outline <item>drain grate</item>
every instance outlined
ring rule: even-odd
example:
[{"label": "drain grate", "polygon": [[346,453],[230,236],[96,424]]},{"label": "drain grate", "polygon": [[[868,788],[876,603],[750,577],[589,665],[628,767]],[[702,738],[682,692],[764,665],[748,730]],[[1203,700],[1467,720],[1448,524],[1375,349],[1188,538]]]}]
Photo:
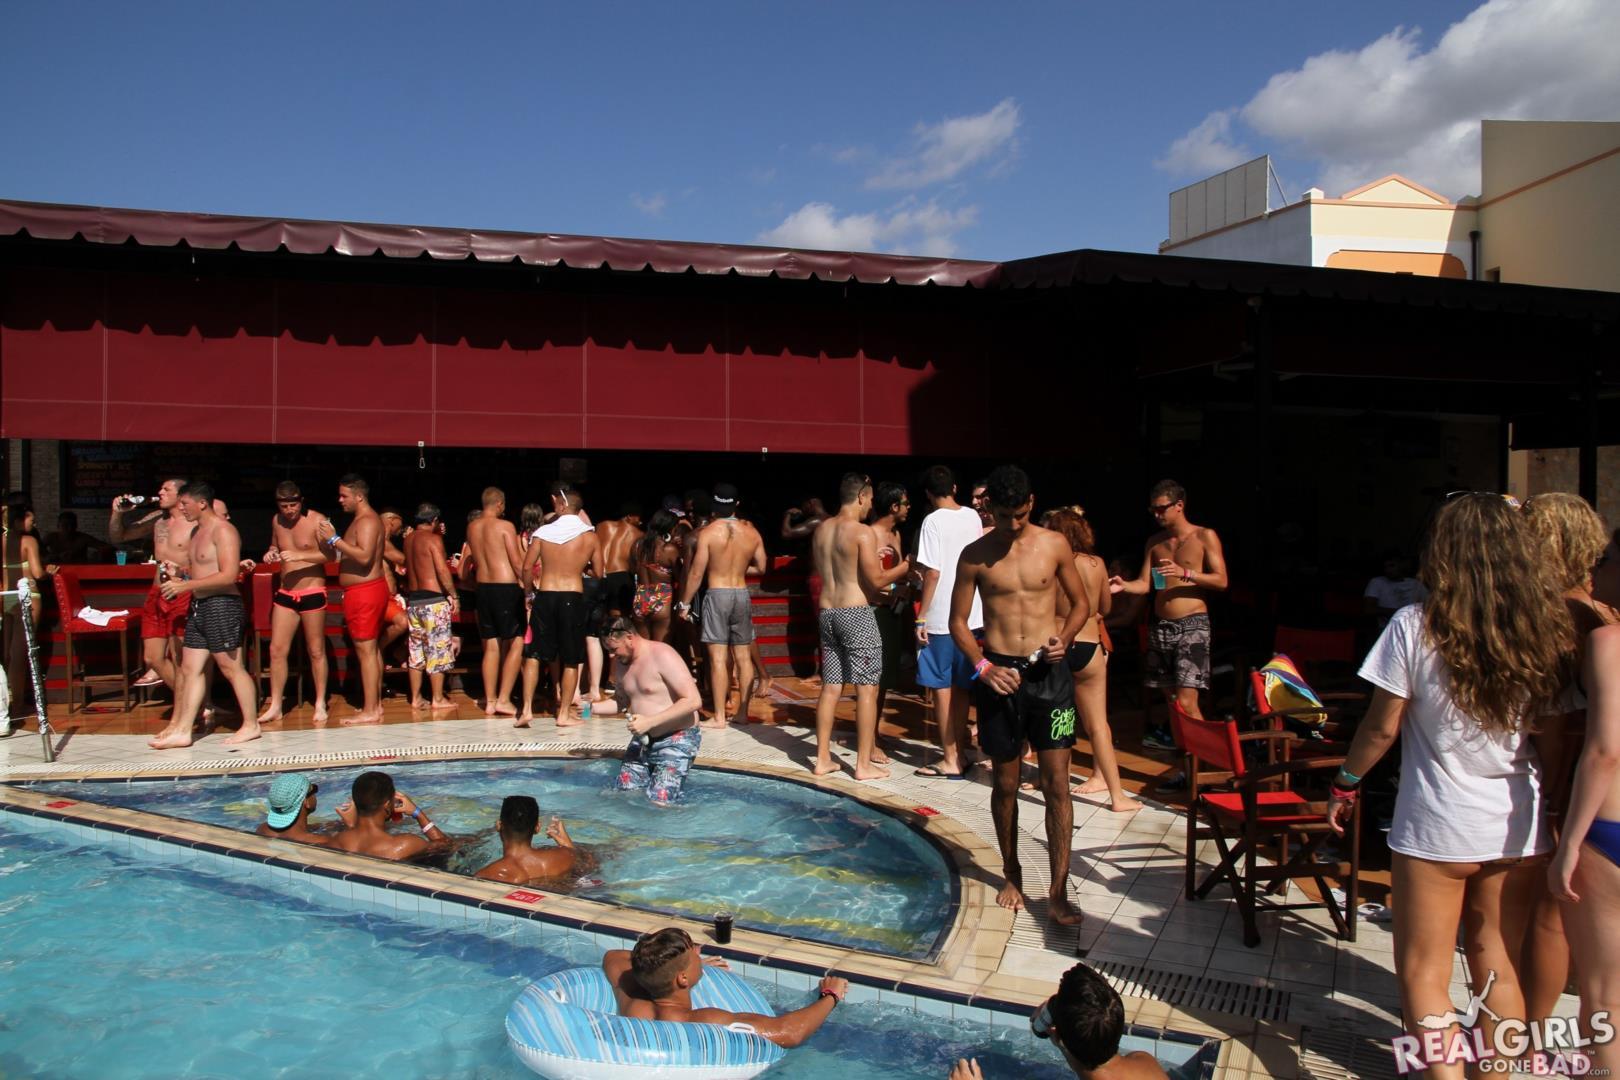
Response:
[{"label": "drain grate", "polygon": [[1396,1080],[1397,1073],[1389,1040],[1356,1033],[1343,1027],[1326,1027],[1306,1026],[1301,1031],[1299,1074],[1301,1080]]},{"label": "drain grate", "polygon": [[1291,996],[1287,991],[1232,982],[1189,973],[1158,970],[1146,964],[1114,961],[1087,962],[1104,976],[1122,996],[1132,996],[1165,1002],[1178,1007],[1207,1010],[1262,1020],[1286,1020]]}]

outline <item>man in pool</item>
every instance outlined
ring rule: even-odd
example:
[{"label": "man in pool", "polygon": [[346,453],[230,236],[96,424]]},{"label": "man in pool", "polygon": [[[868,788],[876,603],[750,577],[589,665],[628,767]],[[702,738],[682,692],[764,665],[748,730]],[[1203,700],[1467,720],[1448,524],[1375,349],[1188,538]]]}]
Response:
[{"label": "man in pool", "polygon": [[482,879],[519,884],[541,879],[557,878],[571,870],[577,862],[578,853],[560,819],[552,816],[545,833],[557,846],[548,848],[534,848],[533,839],[538,830],[539,808],[537,801],[530,795],[507,796],[503,801],[498,829],[503,846],[503,856],[473,875]]},{"label": "man in pool", "polygon": [[[1075,741],[1076,708],[1072,681],[1064,660],[1068,646],[1091,613],[1068,543],[1060,534],[1030,523],[1034,500],[1027,475],[1014,465],[997,467],[987,480],[986,500],[995,528],[962,550],[953,587],[949,621],[951,636],[973,669],[980,747],[993,763],[992,815],[1007,881],[996,897],[999,906],[1015,910],[1025,906],[1017,827],[1019,786],[1024,743],[1036,752],[1045,815],[1052,883],[1046,915],[1055,925],[1077,926],[1082,920],[1067,898],[1072,808],[1069,787],[1071,749]],[[981,644],[968,626],[976,590],[982,601],[985,635]],[[1069,614],[1056,635],[1056,597],[1060,586],[1069,600]]]},{"label": "man in pool", "polygon": [[620,789],[644,788],[651,801],[666,804],[678,799],[687,773],[702,741],[696,721],[702,697],[691,671],[674,647],[639,636],[631,619],[621,616],[608,623],[603,642],[613,662],[614,697],[594,706],[594,716],[624,715],[631,739],[625,754],[619,780]]},{"label": "man in pool", "polygon": [[[408,795],[396,791],[392,778],[385,772],[369,771],[358,776],[352,787],[352,801],[338,806],[335,811],[345,824],[345,829],[328,840],[327,846],[340,850],[396,861],[415,860],[449,851],[451,840],[429,820]],[[411,816],[423,832],[421,836],[389,833],[387,826],[395,813]]]},{"label": "man in pool", "polygon": [[[1153,1054],[1140,1050],[1120,1055],[1120,1045],[1125,1029],[1125,1014],[1120,996],[1102,976],[1082,962],[1065,972],[1056,992],[1044,1002],[1031,1017],[1031,1031],[1039,1038],[1050,1040],[1060,1051],[1075,1075],[1083,1080],[1167,1080],[1167,1074]],[[958,1061],[949,1080],[983,1080],[976,1061]]]},{"label": "man in pool", "polygon": [[283,773],[276,776],[270,785],[266,818],[256,829],[258,835],[297,842],[325,846],[332,837],[312,832],[308,826],[308,819],[316,808],[316,793],[319,787],[301,773]]},{"label": "man in pool", "polygon": [[817,1031],[848,991],[847,979],[830,976],[822,978],[815,1003],[778,1016],[740,1014],[714,1008],[694,1009],[691,1002],[691,989],[702,979],[705,963],[725,967],[725,962],[718,958],[706,962],[686,930],[668,928],[642,936],[632,950],[609,950],[602,959],[604,973],[613,987],[620,1014],[639,1019],[723,1025],[747,1023],[760,1035],[785,1048],[796,1048]]}]

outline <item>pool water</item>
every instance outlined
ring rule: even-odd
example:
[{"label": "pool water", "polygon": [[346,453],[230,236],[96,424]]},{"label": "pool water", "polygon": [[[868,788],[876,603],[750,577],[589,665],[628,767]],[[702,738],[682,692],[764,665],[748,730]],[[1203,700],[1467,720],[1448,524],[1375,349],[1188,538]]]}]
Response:
[{"label": "pool water", "polygon": [[[324,1078],[342,1076],[522,1078],[531,1076],[506,1046],[503,1021],[511,1001],[530,980],[564,967],[599,962],[600,948],[586,935],[513,919],[474,929],[460,916],[367,913],[252,864],[220,871],[82,840],[61,826],[0,814],[0,1075],[70,1077]],[[840,1007],[814,1037],[768,1074],[774,1080],[942,1080],[957,1057],[976,1056],[988,1077],[1054,1080],[1071,1076],[1050,1046],[1015,1028],[921,1016],[901,1006],[853,1002]],[[755,984],[778,1009],[805,1004],[811,994]],[[1135,1040],[1126,1049],[1153,1048],[1152,1041]]]},{"label": "pool water", "polygon": [[[475,839],[454,855],[448,868],[469,875],[501,855],[494,829],[503,797],[530,794],[540,802],[542,830],[549,815],[561,816],[573,840],[597,857],[600,865],[568,891],[585,898],[704,920],[718,910],[731,910],[738,926],[909,958],[928,958],[953,918],[954,869],[942,852],[900,820],[832,792],[791,782],[694,767],[679,804],[654,807],[641,792],[616,790],[617,760],[529,760],[389,764],[383,767],[445,832]],[[29,785],[51,793],[250,831],[263,820],[269,777],[260,775],[126,782],[51,782]],[[313,823],[336,822],[333,807],[347,799],[352,782],[367,766],[305,771],[320,787]],[[398,828],[415,832],[415,824],[406,820]]]}]

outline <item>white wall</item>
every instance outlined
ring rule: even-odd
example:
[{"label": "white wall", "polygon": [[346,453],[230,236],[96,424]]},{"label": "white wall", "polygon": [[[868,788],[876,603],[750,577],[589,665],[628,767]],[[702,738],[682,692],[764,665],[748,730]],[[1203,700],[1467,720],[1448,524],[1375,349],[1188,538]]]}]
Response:
[{"label": "white wall", "polygon": [[1297,206],[1180,245],[1162,253],[1166,255],[1252,261],[1297,265],[1312,265],[1313,251],[1310,232],[1311,212],[1309,207]]}]

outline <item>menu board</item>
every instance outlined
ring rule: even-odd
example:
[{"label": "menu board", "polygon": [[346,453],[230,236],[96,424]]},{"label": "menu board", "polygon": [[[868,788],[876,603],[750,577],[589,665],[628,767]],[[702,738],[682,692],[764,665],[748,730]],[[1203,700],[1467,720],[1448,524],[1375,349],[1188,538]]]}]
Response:
[{"label": "menu board", "polygon": [[126,492],[147,493],[152,485],[147,467],[148,445],[131,442],[61,442],[61,507],[108,507],[113,498]]}]

